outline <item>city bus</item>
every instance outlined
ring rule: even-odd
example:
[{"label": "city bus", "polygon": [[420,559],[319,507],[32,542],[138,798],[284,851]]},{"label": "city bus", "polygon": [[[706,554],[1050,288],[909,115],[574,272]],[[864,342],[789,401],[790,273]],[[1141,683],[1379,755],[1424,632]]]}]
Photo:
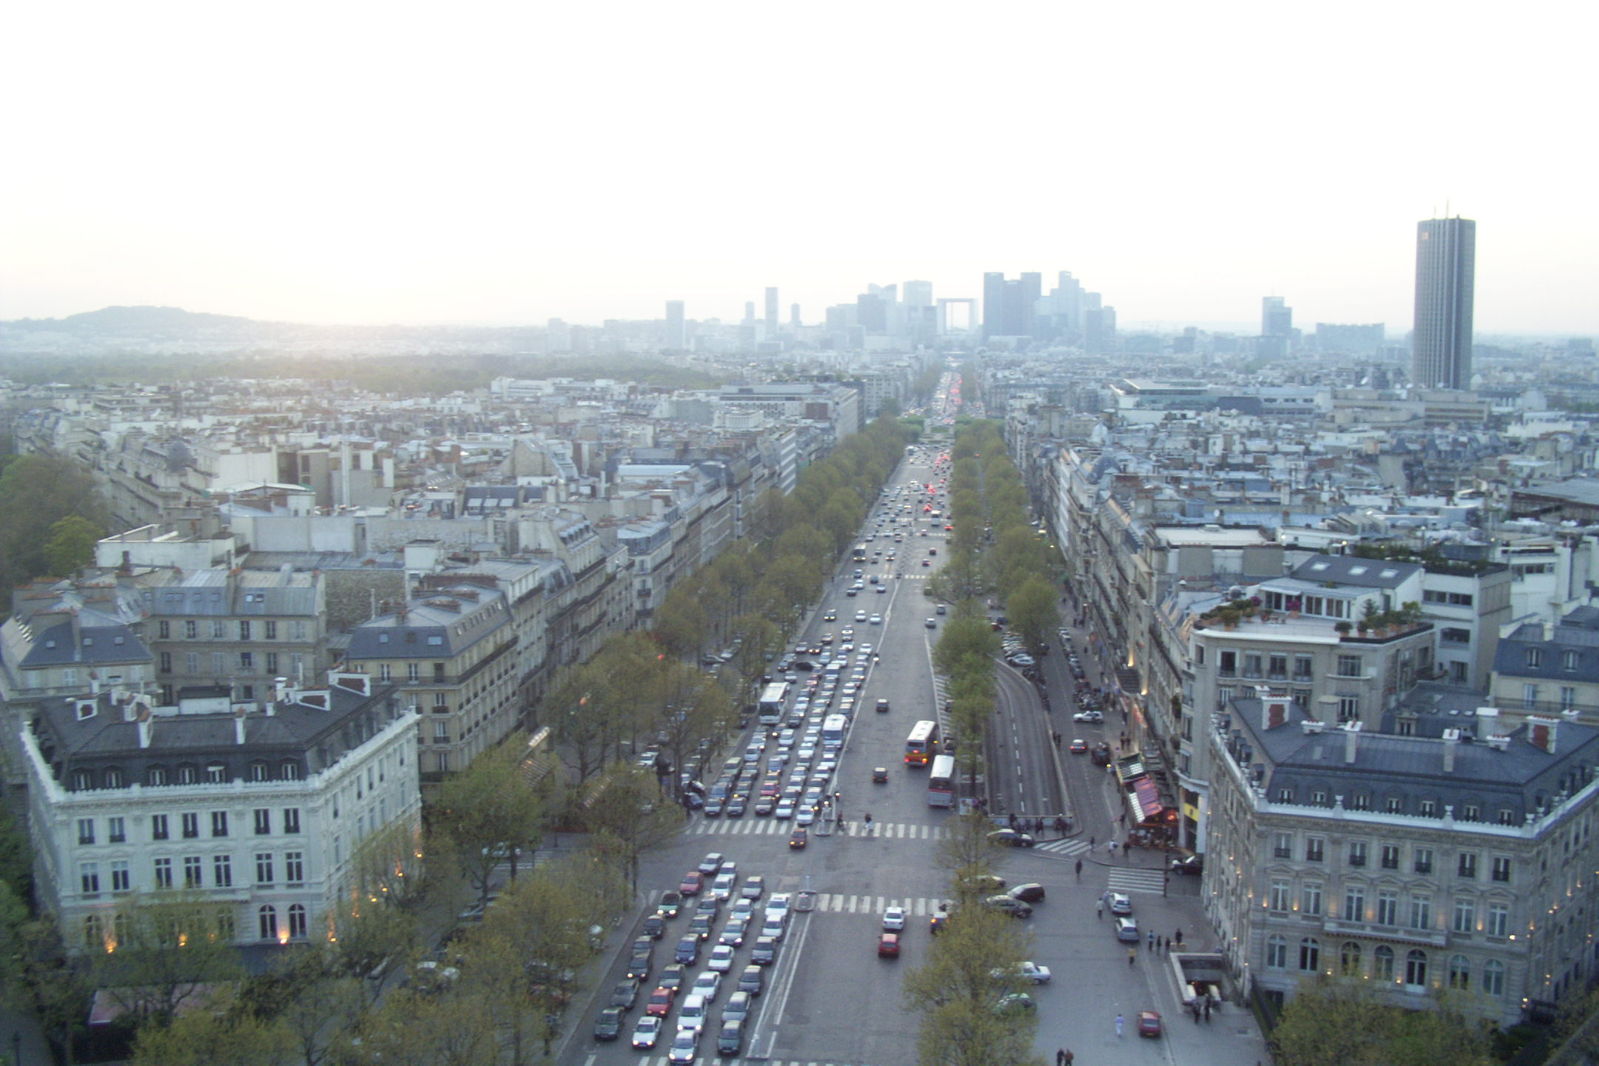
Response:
[{"label": "city bus", "polygon": [[852,560],[855,562],[866,562],[868,550],[866,544],[861,544],[854,547],[852,554]]},{"label": "city bus", "polygon": [[847,723],[847,717],[839,712],[825,716],[821,731],[821,738],[826,749],[832,749],[842,746]]},{"label": "city bus", "polygon": [[927,802],[930,807],[949,808],[955,806],[955,762],[952,755],[939,754],[932,760],[927,789]]},{"label": "city bus", "polygon": [[923,720],[915,723],[907,739],[904,759],[905,765],[918,766],[926,766],[937,752],[938,744],[938,726],[935,721]]},{"label": "city bus", "polygon": [[768,726],[780,724],[784,713],[784,704],[790,688],[788,682],[774,682],[765,686],[761,694],[758,705],[759,723]]}]

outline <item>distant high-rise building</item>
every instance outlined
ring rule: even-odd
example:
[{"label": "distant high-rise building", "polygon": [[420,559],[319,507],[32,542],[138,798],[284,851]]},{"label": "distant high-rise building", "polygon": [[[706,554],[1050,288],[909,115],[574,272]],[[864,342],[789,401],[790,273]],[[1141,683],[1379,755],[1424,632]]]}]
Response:
[{"label": "distant high-rise building", "polygon": [[911,280],[903,283],[903,302],[910,307],[930,307],[934,306],[933,295],[933,286],[930,281]]},{"label": "distant high-rise building", "polygon": [[1007,280],[1001,272],[984,273],[983,335],[984,339],[996,336],[1015,336],[1032,337],[1034,330],[1035,308],[1041,293],[1041,275],[1037,273],[1024,273],[1015,281]]},{"label": "distant high-rise building", "polygon": [[1263,298],[1261,336],[1266,337],[1290,337],[1292,330],[1292,309],[1287,306],[1284,297],[1268,296]]},{"label": "distant high-rise building", "polygon": [[791,305],[790,327],[798,330],[801,326],[801,305],[796,302]]},{"label": "distant high-rise building", "polygon": [[746,325],[753,325],[755,321],[755,312],[756,306],[754,301],[747,301],[745,305],[745,310],[743,322]]},{"label": "distant high-rise building", "polygon": [[767,287],[764,294],[765,300],[764,308],[766,329],[769,337],[776,334],[779,324],[779,291],[777,287]]},{"label": "distant high-rise building", "polygon": [[1422,388],[1469,389],[1471,378],[1475,252],[1475,221],[1456,217],[1418,222],[1414,323],[1412,339],[1412,385]]},{"label": "distant high-rise building", "polygon": [[666,301],[665,310],[665,326],[662,344],[663,348],[670,350],[687,350],[686,323],[683,300]]}]

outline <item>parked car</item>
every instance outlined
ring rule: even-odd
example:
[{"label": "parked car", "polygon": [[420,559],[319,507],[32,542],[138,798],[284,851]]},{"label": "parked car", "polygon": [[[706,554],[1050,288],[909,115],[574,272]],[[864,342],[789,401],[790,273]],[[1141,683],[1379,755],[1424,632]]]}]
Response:
[{"label": "parked car", "polygon": [[1035,839],[1029,834],[1012,829],[1004,828],[987,833],[989,841],[997,845],[1016,847],[1034,847]]},{"label": "parked car", "polygon": [[998,1015],[1006,1015],[1036,1012],[1036,1002],[1030,994],[1023,992],[1004,995],[994,1005],[994,1013]]},{"label": "parked car", "polygon": [[1028,980],[1035,984],[1048,984],[1053,977],[1049,967],[1028,960],[1017,964],[1013,970],[1008,971],[1002,968],[996,968],[989,973],[996,980],[1001,980],[1009,976],[1013,976]]},{"label": "parked car", "polygon": [[1085,710],[1074,713],[1073,720],[1077,722],[1096,724],[1102,723],[1104,720],[1103,712],[1096,710]]},{"label": "parked car", "polygon": [[1007,894],[1013,898],[1030,904],[1041,902],[1046,898],[1046,891],[1043,885],[1036,883],[1023,883],[1012,887]]}]

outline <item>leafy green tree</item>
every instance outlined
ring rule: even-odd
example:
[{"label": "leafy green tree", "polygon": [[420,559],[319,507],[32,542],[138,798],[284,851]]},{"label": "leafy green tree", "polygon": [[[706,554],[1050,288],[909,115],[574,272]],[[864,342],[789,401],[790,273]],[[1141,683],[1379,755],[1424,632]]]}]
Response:
[{"label": "leafy green tree", "polygon": [[241,979],[243,969],[232,943],[232,910],[229,905],[212,903],[192,893],[176,891],[126,898],[104,928],[108,949],[91,955],[93,979],[140,1027],[169,1025],[183,1007],[194,1006],[210,987]]},{"label": "leafy green tree", "polygon": [[596,848],[613,860],[617,869],[625,875],[629,887],[636,890],[639,858],[645,849],[667,842],[682,827],[684,815],[680,806],[664,792],[655,774],[619,763],[605,775],[592,782],[584,797],[580,817]]},{"label": "leafy green tree", "polygon": [[1009,623],[1034,655],[1040,654],[1044,645],[1060,625],[1058,596],[1053,585],[1041,578],[1035,577],[1026,580],[1010,596],[1006,602],[1006,607]]},{"label": "leafy green tree", "polygon": [[507,742],[479,756],[467,769],[446,778],[440,785],[432,812],[432,841],[476,891],[480,902],[486,904],[494,868],[508,859],[511,849],[535,847],[541,837],[547,801],[545,790],[530,780],[522,764],[522,739],[514,734]]},{"label": "leafy green tree", "polygon": [[51,575],[68,576],[94,561],[96,542],[105,536],[104,528],[79,515],[68,515],[50,526],[44,549],[45,563]]},{"label": "leafy green tree", "polygon": [[[145,1024],[137,1032],[132,1060],[133,1066],[212,1066],[218,1062],[240,1066],[291,1066],[298,1061],[297,1051],[287,1034],[275,1021],[263,1020],[248,1010],[242,1009],[225,988],[205,990],[206,1003],[194,1005],[165,1024]],[[317,1066],[318,1060],[307,1060],[307,1066]]]},{"label": "leafy green tree", "polygon": [[1469,1010],[1471,1001],[1436,995],[1430,1009],[1406,1010],[1385,1003],[1380,987],[1358,978],[1321,976],[1300,982],[1272,1034],[1280,1066],[1433,1066],[1439,1062],[1457,1066],[1489,1066],[1489,1044],[1481,1015]]},{"label": "leafy green tree", "polygon": [[52,915],[44,914],[14,926],[6,948],[13,967],[6,989],[7,1002],[28,1005],[51,1039],[65,1050],[69,1065],[75,1060],[76,1039],[82,1034],[92,995],[83,973],[69,958]]},{"label": "leafy green tree", "polygon": [[80,516],[96,528],[104,527],[103,508],[92,475],[72,460],[25,454],[8,463],[0,477],[0,498],[7,502],[0,510],[0,577],[11,587],[51,572],[46,550],[53,526],[67,516]]}]

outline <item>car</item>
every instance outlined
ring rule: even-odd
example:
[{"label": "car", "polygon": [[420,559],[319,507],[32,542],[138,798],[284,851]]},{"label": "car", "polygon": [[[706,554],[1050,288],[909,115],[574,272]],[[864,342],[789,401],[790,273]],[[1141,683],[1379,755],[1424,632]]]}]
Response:
[{"label": "car", "polygon": [[675,962],[664,967],[657,981],[657,986],[661,988],[667,988],[675,991],[682,986],[686,978],[685,965]]},{"label": "car", "polygon": [[882,958],[898,958],[900,951],[900,937],[898,932],[882,932],[878,938],[877,951],[878,956]]},{"label": "car", "polygon": [[737,873],[732,871],[724,871],[717,874],[710,889],[710,898],[717,900],[727,900],[731,898],[737,881]]},{"label": "car", "polygon": [[640,938],[642,947],[639,942],[635,942],[625,975],[628,979],[641,980],[647,976],[653,962],[653,941],[647,938]]},{"label": "car", "polygon": [[1137,1022],[1137,1030],[1140,1037],[1157,1038],[1162,1035],[1162,1024],[1161,1015],[1155,1010],[1143,1010],[1138,1013]]},{"label": "car", "polygon": [[721,871],[724,863],[724,855],[719,852],[709,852],[701,860],[697,868],[697,872],[707,877],[713,877]]},{"label": "car", "polygon": [[869,624],[876,625],[881,625],[883,621],[882,615],[878,614],[870,615]]},{"label": "car", "polygon": [[1099,766],[1108,766],[1112,760],[1112,752],[1108,743],[1102,742],[1096,745],[1091,755],[1091,759],[1094,765]]},{"label": "car", "polygon": [[990,976],[996,980],[1002,980],[1008,977],[1015,977],[1027,980],[1038,985],[1049,983],[1052,979],[1052,973],[1049,968],[1032,961],[1028,960],[1019,963],[1012,969],[997,968],[990,971]]},{"label": "car", "polygon": [[661,914],[657,913],[647,916],[643,921],[641,929],[642,934],[653,940],[659,939],[663,936],[666,925],[665,919]]},{"label": "car", "polygon": [[1136,920],[1130,917],[1122,917],[1115,920],[1113,928],[1116,938],[1120,941],[1136,944],[1140,941],[1140,932]]},{"label": "car", "polygon": [[750,916],[746,914],[732,914],[718,937],[718,944],[734,947],[741,946],[745,938],[750,922]]},{"label": "car", "polygon": [[1005,895],[988,896],[984,901],[985,905],[997,910],[1003,911],[1013,917],[1023,919],[1030,917],[1032,912],[1032,907],[1028,904]]},{"label": "car", "polygon": [[732,968],[735,955],[734,946],[729,944],[718,944],[712,948],[706,964],[711,971],[722,973],[729,972]]},{"label": "car", "polygon": [[1030,904],[1041,902],[1046,898],[1046,890],[1042,884],[1029,882],[1016,885],[1008,890],[1007,894],[1013,898]]},{"label": "car", "polygon": [[1033,847],[1035,843],[1034,839],[1031,835],[1012,829],[1006,828],[993,831],[987,834],[989,841],[997,845],[1015,847]]},{"label": "car", "polygon": [[697,913],[691,920],[687,931],[698,940],[702,942],[709,938],[714,920],[714,916],[709,914]]},{"label": "car", "polygon": [[1197,854],[1171,859],[1170,868],[1173,873],[1183,875],[1201,875],[1203,871],[1203,857]]},{"label": "car", "polygon": [[1008,882],[1003,878],[993,874],[983,873],[972,873],[962,878],[962,884],[973,892],[983,892],[989,894],[997,893],[1006,889]]},{"label": "car", "polygon": [[766,919],[777,918],[786,921],[787,915],[793,904],[793,896],[788,893],[774,893],[768,900],[764,909],[764,915]]},{"label": "car", "polygon": [[922,559],[920,565],[925,568],[930,566],[930,561],[927,559]]},{"label": "car", "polygon": [[682,900],[682,895],[678,891],[668,890],[662,892],[658,899],[656,911],[661,917],[669,919],[675,917],[679,912]]},{"label": "car", "polygon": [[760,996],[764,986],[764,971],[760,965],[751,964],[745,967],[740,975],[737,987],[737,991],[754,996]]},{"label": "car", "polygon": [[681,1066],[688,1066],[696,1061],[699,1036],[699,1029],[684,1029],[680,1028],[673,1037],[667,1056],[667,1062]]},{"label": "car", "polygon": [[717,1044],[718,1054],[724,1056],[734,1056],[738,1054],[742,1046],[744,1022],[740,1020],[724,1020],[718,1033]]},{"label": "car", "polygon": [[1118,916],[1127,916],[1132,914],[1133,906],[1129,894],[1118,892],[1108,892],[1106,898],[1107,906],[1111,913]]},{"label": "car", "polygon": [[703,888],[704,880],[704,875],[696,871],[691,871],[683,878],[679,888],[681,895],[685,897],[698,895]]},{"label": "car", "polygon": [[625,1019],[626,1010],[613,1006],[609,1006],[602,1009],[597,1016],[593,1030],[593,1036],[595,1040],[604,1041],[611,1041],[619,1038]]},{"label": "car", "polygon": [[762,937],[767,937],[779,942],[784,939],[786,932],[786,915],[768,914],[764,918],[763,924],[758,935]]},{"label": "car", "polygon": [[697,975],[695,982],[689,992],[690,996],[703,996],[707,1005],[714,1000],[720,989],[721,979],[721,973],[713,969],[703,971]]},{"label": "car", "polygon": [[697,1031],[703,1028],[707,1021],[709,1011],[708,1002],[702,995],[688,994],[684,999],[678,1013],[677,1026],[678,1030],[691,1029]]},{"label": "car", "polygon": [[1008,1015],[1036,1012],[1037,1004],[1033,997],[1026,992],[1017,992],[1002,996],[996,1003],[993,1010],[996,1015]]},{"label": "car", "polygon": [[793,905],[793,911],[803,913],[814,911],[817,900],[817,893],[813,890],[806,889],[796,893]]},{"label": "car", "polygon": [[887,931],[899,932],[905,928],[907,917],[905,908],[898,906],[891,906],[885,910],[882,920],[882,928]]},{"label": "car", "polygon": [[654,1015],[647,1015],[640,1018],[634,1030],[631,1040],[631,1046],[636,1049],[643,1050],[653,1049],[656,1045],[664,1026],[662,1017]]},{"label": "car", "polygon": [[739,892],[739,898],[749,900],[760,900],[765,890],[765,879],[763,875],[756,874],[747,876]]},{"label": "car", "polygon": [[1021,667],[1030,667],[1036,665],[1036,661],[1032,656],[1025,653],[1017,653],[1006,656],[1006,661],[1014,666]]},{"label": "car", "polygon": [[1088,752],[1089,746],[1085,739],[1077,738],[1073,738],[1070,742],[1069,747],[1069,751],[1074,754],[1084,754]]},{"label": "car", "polygon": [[799,850],[806,848],[808,841],[808,831],[803,825],[799,825],[794,828],[788,840],[788,845],[790,849]]},{"label": "car", "polygon": [[[832,622],[837,620],[837,611],[833,609],[830,609],[824,613],[823,622]],[[824,641],[825,643],[829,641]]]},{"label": "car", "polygon": [[888,779],[888,772],[886,767],[879,766],[873,768],[871,778],[873,783],[887,783]]},{"label": "car", "polygon": [[757,938],[752,949],[751,962],[756,965],[769,965],[776,961],[777,941],[771,937],[763,936]]},{"label": "car", "polygon": [[926,629],[936,629],[937,625],[937,621],[936,617],[926,617],[924,624]]},{"label": "car", "polygon": [[691,934],[680,938],[675,949],[674,958],[676,962],[686,965],[692,965],[697,963],[699,957],[700,943],[700,937]]},{"label": "car", "polygon": [[764,796],[756,801],[752,808],[755,815],[763,817],[772,815],[777,804],[776,797]]},{"label": "car", "polygon": [[854,620],[859,623],[864,623],[867,621],[868,615],[864,610],[855,612]]},{"label": "car", "polygon": [[676,998],[676,987],[657,986],[650,994],[646,1002],[645,1011],[646,1016],[663,1017],[668,1016]]},{"label": "car", "polygon": [[625,1011],[632,1008],[636,1002],[638,991],[638,984],[631,980],[627,980],[614,985],[608,1006],[617,1007]]},{"label": "car", "polygon": [[1104,717],[1102,712],[1097,710],[1084,710],[1075,713],[1073,716],[1074,721],[1083,723],[1098,724],[1104,722]]}]

